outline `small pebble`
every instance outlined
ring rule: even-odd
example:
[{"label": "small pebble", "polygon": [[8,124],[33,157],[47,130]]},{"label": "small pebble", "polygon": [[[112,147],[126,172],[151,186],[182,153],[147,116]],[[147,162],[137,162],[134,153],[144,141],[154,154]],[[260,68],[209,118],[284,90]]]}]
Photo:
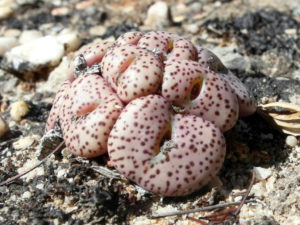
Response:
[{"label": "small pebble", "polygon": [[3,118],[0,113],[0,139],[9,129],[7,123]]},{"label": "small pebble", "polygon": [[93,6],[94,4],[95,3],[91,0],[87,0],[85,1],[81,1],[75,5],[75,8],[78,10],[84,10],[88,8]]},{"label": "small pebble", "polygon": [[11,28],[13,29],[8,29],[4,31],[4,35],[2,36],[9,37],[19,37],[21,33],[21,30],[17,29],[15,29]]},{"label": "small pebble", "polygon": [[65,29],[61,31],[57,37],[58,41],[62,43],[65,47],[65,51],[68,52],[74,51],[75,50],[79,47],[81,43],[81,39],[80,39],[78,34],[75,30],[69,29]]},{"label": "small pebble", "polygon": [[44,184],[40,183],[41,184],[37,184],[36,187],[37,188],[41,190],[45,189],[44,188]]},{"label": "small pebble", "polygon": [[290,136],[292,135],[288,136],[287,135],[286,141],[285,141],[288,146],[293,148],[294,147],[298,144],[297,138],[294,136]]},{"label": "small pebble", "polygon": [[158,28],[163,27],[169,24],[168,11],[168,6],[166,2],[159,1],[150,6],[147,13],[147,17],[145,21],[145,25],[151,28]]},{"label": "small pebble", "polygon": [[17,5],[15,1],[13,0],[1,0],[0,3],[0,19],[4,19],[7,18],[13,14],[14,10],[15,9]]},{"label": "small pebble", "polygon": [[2,56],[13,47],[15,47],[16,46],[18,42],[17,43],[17,38],[15,37],[0,37],[0,56]]},{"label": "small pebble", "polygon": [[[40,70],[43,67],[50,66],[54,66],[58,64],[64,54],[64,45],[60,42],[53,36],[49,35],[39,38],[35,39],[31,41],[13,48],[5,54],[3,59],[8,69],[12,69],[17,71],[21,71],[25,70],[30,71]],[[24,64],[26,67],[24,68]]]},{"label": "small pebble", "polygon": [[13,144],[14,149],[18,150],[25,149],[33,145],[35,141],[35,137],[34,139],[32,136],[29,136],[22,138],[15,142]]},{"label": "small pebble", "polygon": [[234,198],[234,200],[235,202],[240,201],[242,200],[242,196],[238,196]]},{"label": "small pebble", "polygon": [[271,177],[272,171],[272,170],[268,168],[266,169],[267,168],[258,167],[254,167],[253,170],[255,173],[257,182],[258,181],[264,180],[267,179],[270,175]]},{"label": "small pebble", "polygon": [[192,23],[194,24],[189,24],[185,26],[185,30],[188,32],[193,33],[191,34],[195,34],[199,31],[199,27],[198,24]]},{"label": "small pebble", "polygon": [[31,198],[32,195],[31,192],[27,191],[23,193],[22,197],[23,199],[27,199]]},{"label": "small pebble", "polygon": [[28,114],[29,110],[29,106],[26,102],[22,101],[17,101],[11,105],[10,115],[13,120],[18,121],[19,121]]},{"label": "small pebble", "polygon": [[107,28],[105,26],[101,25],[96,25],[98,26],[94,26],[89,29],[89,32],[91,36],[99,36],[103,35],[107,32]]},{"label": "small pebble", "polygon": [[52,9],[51,14],[51,15],[56,16],[64,16],[70,14],[71,12],[70,8],[66,7],[58,7],[60,8],[56,8]]},{"label": "small pebble", "polygon": [[57,173],[57,177],[58,179],[62,179],[66,177],[68,172],[68,169],[59,169]]},{"label": "small pebble", "polygon": [[176,23],[180,23],[186,20],[187,20],[187,16],[186,15],[189,9],[185,4],[181,3],[180,3],[176,5],[171,5],[171,9],[172,21]]},{"label": "small pebble", "polygon": [[273,176],[272,176],[268,178],[266,184],[266,189],[269,193],[273,191],[274,191],[275,187],[274,185],[275,185],[277,179]]},{"label": "small pebble", "polygon": [[42,33],[40,31],[36,30],[26,30],[22,32],[19,38],[19,40],[20,44],[24,44],[26,43],[42,37]]}]

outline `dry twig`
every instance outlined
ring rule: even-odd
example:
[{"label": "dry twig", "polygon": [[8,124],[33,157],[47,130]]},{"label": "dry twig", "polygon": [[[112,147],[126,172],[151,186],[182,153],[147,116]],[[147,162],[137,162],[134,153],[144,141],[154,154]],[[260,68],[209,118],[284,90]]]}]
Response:
[{"label": "dry twig", "polygon": [[[187,218],[195,222],[197,222],[204,225],[207,224],[218,224],[226,221],[227,220],[232,220],[235,222],[237,222],[238,216],[243,205],[247,202],[246,200],[251,190],[255,180],[255,174],[252,170],[252,174],[250,183],[242,199],[239,203],[239,206],[236,208],[232,208],[226,209],[216,213],[214,213],[210,215],[201,217],[197,219],[197,218],[189,217]],[[202,221],[203,219],[209,221],[209,223]]]},{"label": "dry twig", "polygon": [[53,154],[59,151],[61,148],[65,143],[63,140],[56,148],[52,151],[43,159],[34,166],[31,168],[22,173],[21,173],[9,178],[6,180],[0,183],[0,186],[8,184],[21,177],[25,175],[41,165]]},{"label": "dry twig", "polygon": [[194,213],[198,212],[211,210],[218,209],[230,206],[235,205],[241,204],[242,201],[238,201],[236,202],[232,202],[219,204],[205,207],[197,208],[198,209],[184,210],[175,211],[159,214],[150,216],[149,218],[152,219],[156,219],[171,216],[175,216],[187,214]]}]

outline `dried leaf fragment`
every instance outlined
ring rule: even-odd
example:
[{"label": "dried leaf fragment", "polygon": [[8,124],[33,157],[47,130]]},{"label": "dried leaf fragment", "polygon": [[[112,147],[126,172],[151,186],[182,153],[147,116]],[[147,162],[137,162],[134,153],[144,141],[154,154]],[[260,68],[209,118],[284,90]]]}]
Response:
[{"label": "dried leaf fragment", "polygon": [[289,134],[295,136],[300,136],[300,106],[298,105],[286,102],[272,102],[274,103],[263,104],[265,105],[260,105],[259,108],[258,112],[266,119],[273,124],[276,128],[280,130],[284,133]]}]

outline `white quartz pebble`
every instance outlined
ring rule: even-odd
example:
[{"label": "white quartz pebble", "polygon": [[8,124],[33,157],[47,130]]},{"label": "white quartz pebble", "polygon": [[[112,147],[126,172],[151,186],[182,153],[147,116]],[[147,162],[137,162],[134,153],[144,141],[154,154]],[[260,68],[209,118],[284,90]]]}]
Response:
[{"label": "white quartz pebble", "polygon": [[147,17],[145,21],[145,25],[151,28],[158,28],[166,26],[169,22],[168,13],[168,7],[167,3],[162,1],[159,1],[150,6],[147,13]]},{"label": "white quartz pebble", "polygon": [[42,37],[42,33],[40,31],[36,30],[26,30],[22,32],[19,38],[19,40],[20,44],[24,44],[26,43]]},{"label": "white quartz pebble", "polygon": [[272,170],[268,168],[258,167],[254,167],[253,170],[254,171],[256,176],[256,180],[260,181],[263,180],[264,180],[271,176],[272,172]]},{"label": "white quartz pebble", "polygon": [[290,147],[295,147],[296,146],[298,142],[296,137],[294,136],[287,136],[286,140],[286,144]]},{"label": "white quartz pebble", "polygon": [[8,37],[0,37],[0,56],[2,56],[13,47],[15,47],[18,43],[17,38],[12,36]]},{"label": "white quartz pebble", "polygon": [[74,30],[66,28],[67,29],[62,30],[57,37],[60,43],[62,43],[65,47],[66,52],[70,52],[75,50],[79,47],[81,43],[81,39],[79,37],[78,33]]},{"label": "white quartz pebble", "polygon": [[64,54],[64,47],[62,43],[58,41],[56,37],[48,35],[31,41],[13,48],[8,52],[4,56],[6,63],[11,64],[14,70],[21,70],[24,64],[30,64],[30,68],[38,68],[44,66],[54,66],[58,64]]}]

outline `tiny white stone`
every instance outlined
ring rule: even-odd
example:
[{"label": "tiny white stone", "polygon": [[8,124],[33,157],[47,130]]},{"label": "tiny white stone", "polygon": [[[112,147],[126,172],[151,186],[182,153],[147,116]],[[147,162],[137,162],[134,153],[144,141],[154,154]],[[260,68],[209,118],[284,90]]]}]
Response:
[{"label": "tiny white stone", "polygon": [[89,32],[91,36],[100,36],[105,34],[107,30],[107,28],[105,26],[101,25],[96,25],[98,26],[94,26],[89,29]]},{"label": "tiny white stone", "polygon": [[222,3],[220,1],[216,1],[214,4],[215,7],[217,8],[221,7]]},{"label": "tiny white stone", "polygon": [[58,219],[56,217],[53,221],[54,225],[59,225],[60,223]]},{"label": "tiny white stone", "polygon": [[17,199],[16,195],[12,195],[10,198],[11,201],[15,202],[18,198]]},{"label": "tiny white stone", "polygon": [[275,188],[274,185],[275,184],[277,179],[273,176],[272,176],[268,178],[266,182],[266,189],[269,193],[273,191],[274,191]]},{"label": "tiny white stone", "polygon": [[27,191],[23,193],[22,198],[24,199],[28,199],[32,196],[31,192]]},{"label": "tiny white stone", "polygon": [[29,63],[33,66],[39,66],[48,65],[53,66],[58,64],[64,53],[64,47],[62,43],[58,41],[56,37],[48,35],[49,36],[45,36],[15,47],[8,51],[4,56],[7,62],[12,64],[14,69],[19,69],[20,66],[25,63]]},{"label": "tiny white stone", "polygon": [[168,24],[169,23],[168,16],[168,6],[166,2],[159,1],[150,6],[147,13],[147,17],[145,21],[145,25],[150,27],[153,28],[161,27]]},{"label": "tiny white stone", "polygon": [[56,16],[64,16],[70,14],[71,10],[69,7],[57,7],[59,8],[55,8],[51,10],[51,15]]},{"label": "tiny white stone", "polygon": [[196,24],[189,24],[185,26],[185,29],[189,32],[193,34],[196,34],[199,30],[199,26]]},{"label": "tiny white stone", "polygon": [[42,37],[42,33],[40,31],[36,30],[26,30],[24,31],[23,31],[19,38],[19,40],[20,44],[24,44],[26,43]]},{"label": "tiny white stone", "polygon": [[37,188],[41,190],[45,189],[44,188],[44,184],[40,183],[41,184],[37,184],[36,187]]},{"label": "tiny white stone", "polygon": [[68,170],[66,169],[58,169],[57,176],[58,179],[65,178],[67,174]]},{"label": "tiny white stone", "polygon": [[250,195],[253,195],[259,198],[261,198],[266,194],[265,183],[264,181],[260,182],[259,182],[253,185],[250,192]]},{"label": "tiny white stone", "polygon": [[234,198],[234,201],[237,202],[242,200],[242,196],[238,196]]},{"label": "tiny white stone", "polygon": [[261,180],[265,180],[266,178],[270,177],[272,173],[271,169],[267,168],[266,170],[266,168],[258,167],[254,167],[253,170],[254,171],[256,176],[256,180],[261,181]]},{"label": "tiny white stone", "polygon": [[66,52],[70,52],[75,50],[79,47],[81,43],[81,39],[80,39],[78,34],[75,30],[69,29],[65,29],[61,31],[57,37],[59,42],[61,42],[65,47]]},{"label": "tiny white stone", "polygon": [[297,138],[294,136],[290,136],[292,135],[288,136],[287,135],[286,141],[285,141],[287,145],[291,147],[295,147],[298,143]]},{"label": "tiny white stone", "polygon": [[285,33],[290,35],[295,36],[297,35],[297,30],[295,29],[285,29],[284,33],[285,31]]},{"label": "tiny white stone", "polygon": [[17,6],[16,1],[14,0],[1,0],[0,3],[0,19],[3,19],[9,17],[14,11]]},{"label": "tiny white stone", "polygon": [[13,143],[13,147],[17,150],[25,149],[29,147],[34,144],[35,140],[36,139],[31,136],[27,136],[27,137],[22,138],[17,141]]},{"label": "tiny white stone", "polygon": [[8,29],[4,31],[3,36],[6,37],[19,37],[22,31],[18,29],[10,28],[12,29]]},{"label": "tiny white stone", "polygon": [[16,46],[18,43],[17,38],[15,37],[0,37],[0,56],[2,56],[8,51],[12,48]]},{"label": "tiny white stone", "polygon": [[70,184],[74,184],[74,178],[69,178],[67,179]]}]

